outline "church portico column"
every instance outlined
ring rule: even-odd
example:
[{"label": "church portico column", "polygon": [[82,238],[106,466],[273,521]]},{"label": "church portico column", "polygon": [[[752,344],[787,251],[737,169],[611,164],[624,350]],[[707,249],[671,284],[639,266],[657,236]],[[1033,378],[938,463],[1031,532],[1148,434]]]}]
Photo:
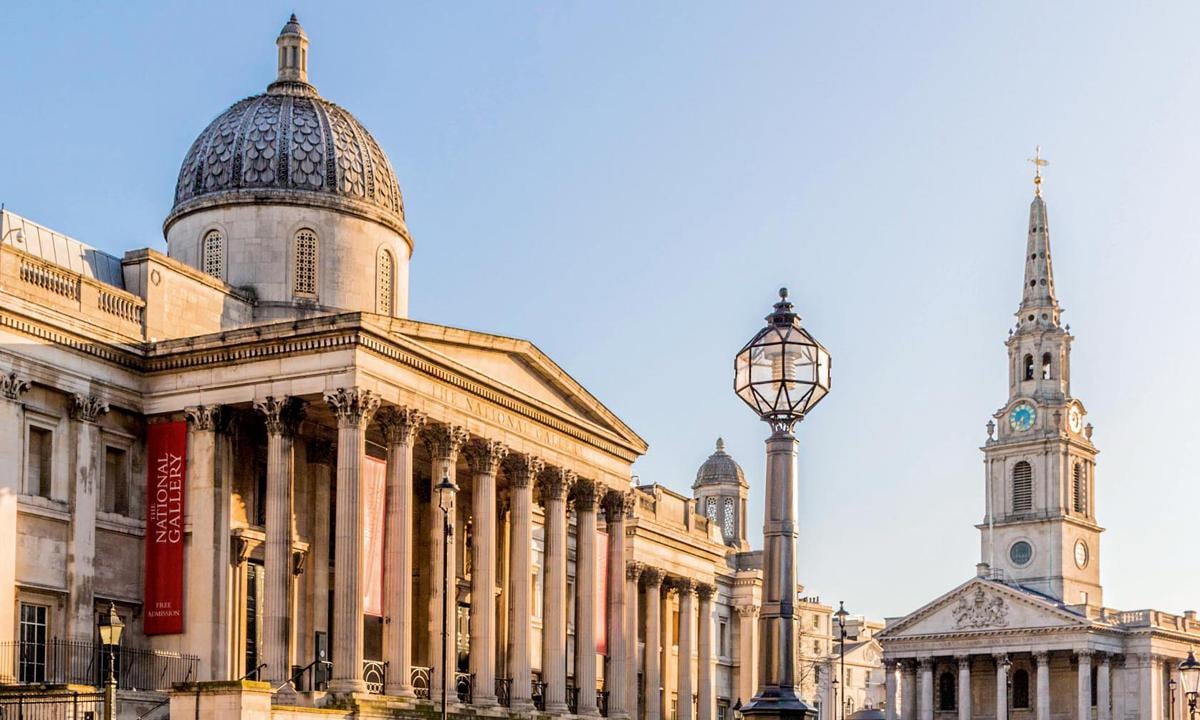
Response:
[{"label": "church portico column", "polygon": [[[575,590],[576,594],[575,649],[575,684],[578,692],[577,705],[577,714],[584,716],[598,716],[599,712],[596,701],[596,690],[597,680],[595,622],[597,603],[595,581],[597,519],[596,514],[597,487],[594,481],[580,478],[574,485],[572,493],[576,515],[576,555]],[[619,645],[609,650],[620,656],[623,647]],[[621,624],[621,615],[616,615],[613,621],[617,624]]]},{"label": "church portico column", "polygon": [[470,636],[470,668],[475,680],[472,700],[475,705],[487,707],[497,704],[495,679],[496,641],[495,612],[497,512],[496,477],[502,462],[509,452],[507,446],[497,441],[473,440],[463,448],[473,473],[472,510],[475,540],[472,545]]},{"label": "church portico column", "polygon": [[602,499],[607,533],[607,564],[608,570],[607,597],[601,600],[608,606],[608,665],[605,677],[609,704],[609,717],[624,718],[635,716],[637,664],[636,658],[637,644],[636,636],[637,590],[641,569],[635,562],[626,562],[625,543],[626,514],[631,508],[631,498],[624,493],[609,490]]},{"label": "church portico column", "polygon": [[918,700],[916,670],[914,660],[901,660],[900,664],[901,684],[901,720],[917,720],[917,704]]},{"label": "church portico column", "polygon": [[923,720],[933,720],[933,700],[934,696],[933,681],[933,658],[926,657],[919,659],[920,691],[919,716]]},{"label": "church portico column", "polygon": [[971,704],[971,676],[970,669],[971,659],[969,655],[960,655],[956,657],[958,669],[958,712],[959,720],[970,720],[972,711]]},{"label": "church portico column", "polygon": [[532,612],[531,586],[532,568],[531,557],[532,535],[532,486],[544,468],[543,462],[535,457],[510,455],[507,461],[506,473],[509,483],[512,521],[510,547],[510,590],[511,594],[508,651],[508,666],[511,672],[510,709],[515,712],[528,712],[532,710],[531,689],[532,676],[531,669],[530,619]]},{"label": "church portico column", "polygon": [[1100,654],[1097,675],[1097,720],[1111,720],[1112,716],[1111,709],[1111,657],[1107,654]]},{"label": "church portico column", "polygon": [[336,486],[334,625],[332,679],[329,684],[329,691],[337,693],[366,692],[366,686],[362,676],[364,652],[363,622],[364,604],[364,575],[363,571],[365,504],[362,500],[362,475],[366,428],[380,404],[380,397],[371,391],[354,388],[340,388],[334,392],[325,393],[325,399],[337,418],[338,433]]},{"label": "church portico column", "polygon": [[662,634],[662,624],[661,620],[663,571],[656,567],[645,567],[641,576],[642,585],[645,589],[645,641],[643,665],[643,682],[644,686],[645,720],[662,720],[661,673],[661,658],[663,649],[660,645]]},{"label": "church portico column", "polygon": [[[196,679],[202,680],[225,679],[224,658],[225,637],[223,623],[225,589],[227,580],[229,537],[227,527],[228,521],[221,517],[229,512],[228,503],[223,504],[217,472],[217,445],[216,428],[221,410],[220,405],[203,405],[184,408],[189,430],[186,496],[187,515],[191,529],[190,541],[185,547],[186,592],[189,621],[186,634],[189,651],[200,658]],[[223,533],[218,531],[223,525],[227,528]]]},{"label": "church portico column", "polygon": [[75,440],[73,462],[73,476],[70,485],[70,537],[67,567],[69,614],[69,631],[73,639],[86,640],[92,638],[95,631],[94,612],[95,546],[96,537],[97,483],[99,474],[100,432],[97,422],[100,416],[109,412],[109,405],[95,396],[76,394],[72,400],[70,415],[74,423]]},{"label": "church portico column", "polygon": [[545,711],[552,714],[561,714],[567,712],[566,695],[566,663],[565,652],[567,644],[566,626],[567,532],[566,497],[575,478],[572,471],[556,468],[543,471],[540,480],[540,494],[545,516],[545,547],[544,612],[542,644],[543,671],[542,676],[545,683]]},{"label": "church portico column", "polygon": [[[444,545],[447,541],[436,486],[445,478],[457,485],[456,467],[460,451],[469,438],[467,431],[459,426],[443,424],[427,424],[422,436],[428,448],[431,460],[430,495],[432,506],[429,546],[431,573],[428,631],[431,667],[430,697],[440,703],[443,682],[449,682],[448,691],[453,691],[456,653],[457,570],[453,535],[449,539],[451,552],[445,553],[447,567],[443,568]],[[451,526],[455,526],[457,499],[452,499],[448,509]],[[443,572],[449,579],[448,592],[443,593],[442,582]],[[443,613],[447,619],[444,642],[442,622]],[[446,667],[442,666],[442,657],[446,657]]]},{"label": "church portico column", "polygon": [[1049,653],[1045,651],[1038,651],[1033,654],[1036,665],[1036,720],[1050,720],[1050,680]]},{"label": "church portico column", "polygon": [[306,664],[316,658],[315,638],[319,632],[328,640],[330,631],[329,590],[329,554],[331,523],[328,514],[333,505],[332,490],[332,473],[335,467],[335,447],[333,442],[318,439],[310,441],[307,448],[307,459],[312,487],[310,512],[313,519],[312,532],[306,572],[311,597],[310,626],[307,639],[315,644],[307,648]]},{"label": "church portico column", "polygon": [[388,407],[378,411],[377,420],[387,442],[387,482],[385,494],[385,543],[384,574],[385,590],[383,599],[385,620],[384,630],[383,659],[387,664],[385,694],[412,697],[414,692],[411,682],[412,620],[413,596],[412,585],[413,505],[415,499],[412,479],[413,445],[416,435],[425,422],[424,413],[408,408]]},{"label": "church portico column", "polygon": [[678,595],[679,611],[679,634],[677,664],[677,720],[692,720],[693,696],[692,667],[693,641],[693,627],[695,616],[694,600],[696,592],[696,582],[690,578],[674,578],[672,583]]},{"label": "church portico column", "polygon": [[1091,715],[1091,672],[1093,652],[1085,649],[1076,651],[1077,665],[1077,720],[1088,720]]},{"label": "church portico column", "polygon": [[[18,623],[15,592],[17,557],[17,499],[21,492],[21,473],[11,471],[0,474],[0,587],[5,589],[0,595],[0,646],[11,647],[16,638],[15,633]],[[24,407],[19,398],[30,388],[30,382],[15,372],[0,375],[0,427],[8,429],[0,435],[0,461],[10,468],[19,468],[24,452],[22,441],[24,434]],[[15,682],[15,674],[0,674],[0,683]],[[7,673],[13,673],[17,668],[4,668]]]},{"label": "church portico column", "polygon": [[715,714],[714,680],[713,625],[713,611],[712,600],[716,589],[713,585],[702,583],[697,585],[698,607],[697,643],[698,664],[697,671],[697,711],[696,720],[714,720]]},{"label": "church portico column", "polygon": [[885,720],[898,720],[897,707],[897,690],[896,675],[897,665],[896,661],[884,659],[883,664],[885,687]]},{"label": "church portico column", "polygon": [[999,720],[1003,720],[1008,717],[1008,682],[1009,684],[1008,671],[1009,667],[1006,663],[1010,662],[1007,654],[998,653],[993,656],[996,664],[996,700],[995,704],[996,710],[995,717]]},{"label": "church portico column", "polygon": [[[609,718],[639,718],[638,677],[639,660],[638,649],[638,624],[640,597],[640,578],[645,568],[644,564],[630,559],[626,564],[626,579],[625,592],[626,610],[623,635],[625,647],[621,676],[610,675]],[[622,705],[615,713],[612,704],[612,690],[619,689]]]}]

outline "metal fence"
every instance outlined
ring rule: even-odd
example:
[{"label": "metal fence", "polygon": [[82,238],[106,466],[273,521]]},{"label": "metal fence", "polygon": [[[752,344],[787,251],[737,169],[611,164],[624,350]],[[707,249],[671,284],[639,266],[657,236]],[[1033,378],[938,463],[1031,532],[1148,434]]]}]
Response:
[{"label": "metal fence", "polygon": [[[14,642],[0,643],[0,684],[77,684],[101,687],[108,678],[110,656],[109,649],[97,643],[53,639],[42,643]],[[187,682],[195,678],[199,659],[195,656],[163,651],[118,647],[111,655],[116,661],[113,669],[120,689],[137,690],[166,690],[176,683]]]},{"label": "metal fence", "polygon": [[48,692],[28,693],[22,692],[0,693],[0,720],[99,720],[104,717],[104,693]]}]

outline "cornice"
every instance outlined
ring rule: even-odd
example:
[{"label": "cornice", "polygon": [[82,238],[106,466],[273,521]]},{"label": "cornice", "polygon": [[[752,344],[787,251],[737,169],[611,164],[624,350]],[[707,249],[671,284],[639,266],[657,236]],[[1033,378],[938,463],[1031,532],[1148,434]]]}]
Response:
[{"label": "cornice", "polygon": [[80,334],[49,326],[45,323],[7,311],[0,311],[0,327],[5,327],[30,337],[43,340],[51,344],[67,348],[129,370],[142,371],[144,366],[142,349],[114,341],[87,338]]}]

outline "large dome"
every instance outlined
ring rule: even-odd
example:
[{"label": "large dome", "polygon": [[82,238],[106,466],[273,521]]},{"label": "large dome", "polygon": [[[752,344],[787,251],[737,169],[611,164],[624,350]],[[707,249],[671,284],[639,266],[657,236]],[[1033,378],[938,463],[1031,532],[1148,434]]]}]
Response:
[{"label": "large dome", "polygon": [[[167,229],[182,216],[201,209],[230,205],[262,202],[330,207],[381,222],[406,236],[401,189],[389,161],[372,136],[351,113],[321,97],[307,81],[307,38],[293,16],[280,35],[280,75],[265,93],[240,100],[212,121],[193,143],[180,169],[173,207],[163,226]],[[299,49],[294,58],[287,54],[291,46]]]},{"label": "large dome", "polygon": [[709,485],[734,485],[741,486],[746,484],[742,468],[725,450],[723,439],[717,438],[715,451],[700,467],[697,472],[693,488]]}]

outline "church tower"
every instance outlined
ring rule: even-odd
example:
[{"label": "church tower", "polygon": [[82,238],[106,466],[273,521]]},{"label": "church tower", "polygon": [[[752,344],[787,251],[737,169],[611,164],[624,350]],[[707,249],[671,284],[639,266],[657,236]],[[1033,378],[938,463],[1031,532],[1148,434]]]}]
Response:
[{"label": "church tower", "polygon": [[1091,441],[1092,425],[1085,425],[1085,406],[1070,393],[1070,348],[1073,338],[1061,322],[1061,310],[1055,294],[1046,204],[1041,194],[1040,167],[1046,163],[1036,157],[1035,195],[1030,208],[1023,289],[1015,326],[1007,340],[1009,383],[1008,399],[988,424],[988,439],[984,447],[987,499],[985,522],[978,526],[982,536],[982,560],[996,575],[1069,604],[1100,606],[1103,602],[1099,571],[1099,540],[1103,529],[1096,523],[1095,458],[1098,452]]}]

